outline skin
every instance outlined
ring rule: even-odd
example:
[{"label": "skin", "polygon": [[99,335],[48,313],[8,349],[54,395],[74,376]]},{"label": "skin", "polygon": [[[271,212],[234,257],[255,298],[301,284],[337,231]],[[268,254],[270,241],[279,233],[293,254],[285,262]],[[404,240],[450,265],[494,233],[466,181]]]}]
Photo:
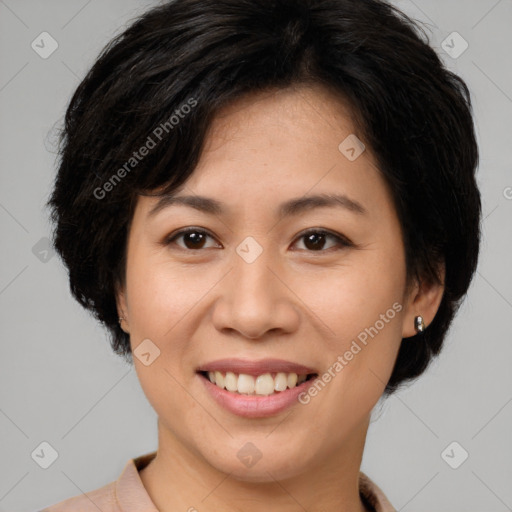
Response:
[{"label": "skin", "polygon": [[[402,232],[391,197],[368,146],[361,156],[351,163],[338,149],[340,142],[356,131],[347,106],[329,91],[317,85],[253,94],[228,105],[214,120],[199,164],[179,195],[205,195],[224,203],[228,214],[213,215],[175,204],[150,217],[149,212],[158,198],[139,196],[129,233],[125,285],[118,290],[117,301],[123,328],[130,333],[132,351],[148,337],[162,352],[148,367],[134,356],[134,364],[144,392],[157,414],[159,446],[156,458],[140,474],[143,484],[160,512],[195,509],[202,511],[291,511],[362,512],[366,510],[358,494],[358,477],[371,411],[383,393],[403,338],[414,335],[414,317],[421,313],[427,326],[433,319],[442,297],[443,286],[407,281]],[[360,333],[377,322],[397,302],[403,307],[307,405],[297,403],[280,414],[264,419],[246,419],[224,410],[211,399],[195,371],[200,364],[226,357],[257,359],[275,357],[311,366],[321,375],[347,350]],[[277,220],[276,209],[285,200],[319,193],[340,193],[360,203],[367,211],[363,215],[342,207],[322,207]],[[349,239],[354,244],[347,246],[328,236],[318,249],[300,234],[308,228],[326,229]],[[236,253],[236,247],[250,235],[264,250],[250,265]],[[210,232],[200,244],[183,235],[166,247],[164,241],[173,233],[190,225]],[[236,453],[250,440],[263,455],[250,469],[241,463]]]}]

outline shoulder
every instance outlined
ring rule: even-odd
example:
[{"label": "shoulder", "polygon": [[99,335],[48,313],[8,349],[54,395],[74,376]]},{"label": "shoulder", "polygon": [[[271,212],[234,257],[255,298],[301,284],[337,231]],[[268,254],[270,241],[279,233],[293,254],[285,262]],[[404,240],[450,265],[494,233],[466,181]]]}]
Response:
[{"label": "shoulder", "polygon": [[122,512],[127,510],[149,512],[158,512],[147,493],[139,476],[139,471],[147,465],[156,455],[156,451],[128,460],[118,479],[111,482],[98,489],[74,496],[38,511],[41,512]]},{"label": "shoulder", "polygon": [[43,509],[39,512],[98,512],[99,509],[103,512],[121,512],[117,502],[115,490],[115,481],[95,490],[75,496],[69,498]]}]

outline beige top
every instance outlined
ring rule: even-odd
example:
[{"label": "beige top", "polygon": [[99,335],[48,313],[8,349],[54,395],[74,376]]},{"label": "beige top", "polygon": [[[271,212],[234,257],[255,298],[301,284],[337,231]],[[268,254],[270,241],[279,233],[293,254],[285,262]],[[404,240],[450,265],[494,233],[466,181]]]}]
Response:
[{"label": "beige top", "polygon": [[[143,469],[156,455],[156,451],[129,460],[117,480],[90,492],[69,498],[46,508],[39,512],[98,512],[99,509],[103,512],[159,512],[146,491],[138,472]],[[375,512],[396,512],[395,508],[390,503],[380,488],[362,472],[360,472],[359,482],[360,496],[367,507]]]}]

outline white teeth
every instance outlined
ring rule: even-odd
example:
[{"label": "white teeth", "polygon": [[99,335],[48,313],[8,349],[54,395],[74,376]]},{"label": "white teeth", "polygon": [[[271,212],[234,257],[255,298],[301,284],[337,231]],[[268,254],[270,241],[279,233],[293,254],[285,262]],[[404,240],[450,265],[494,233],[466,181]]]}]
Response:
[{"label": "white teeth", "polygon": [[287,384],[289,388],[292,388],[296,386],[298,379],[298,375],[295,373],[289,373],[287,377]]},{"label": "white teeth", "polygon": [[225,377],[224,382],[225,387],[228,391],[235,392],[237,391],[238,381],[238,377],[232,372],[227,372]]},{"label": "white teeth", "polygon": [[214,372],[210,371],[207,376],[211,382],[221,388],[233,392],[250,395],[270,395],[275,393],[284,391],[288,388],[293,388],[304,382],[308,377],[304,374],[299,376],[295,373],[290,373],[278,372],[274,377],[269,373],[263,374],[256,377],[246,374],[236,374],[232,372],[223,373],[219,371]]},{"label": "white teeth", "polygon": [[224,388],[224,377],[221,372],[217,371],[215,371],[215,380],[219,387]]},{"label": "white teeth", "polygon": [[274,391],[274,384],[275,386],[274,380],[271,375],[267,373],[268,374],[261,375],[256,378],[255,387],[255,393],[259,395],[271,395]]},{"label": "white teeth", "polygon": [[275,381],[275,385],[274,387],[275,391],[285,391],[287,388],[287,375],[281,372],[276,375]]},{"label": "white teeth", "polygon": [[[253,394],[255,386],[255,382],[254,377],[244,374],[240,374],[238,378],[238,387],[237,391],[240,393]],[[222,387],[220,383],[216,380],[216,384],[220,387]]]}]

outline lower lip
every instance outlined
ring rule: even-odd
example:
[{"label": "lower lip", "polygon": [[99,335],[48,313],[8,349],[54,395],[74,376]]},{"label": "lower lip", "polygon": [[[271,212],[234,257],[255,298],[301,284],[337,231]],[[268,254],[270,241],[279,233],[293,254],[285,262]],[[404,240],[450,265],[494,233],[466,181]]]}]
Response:
[{"label": "lower lip", "polygon": [[222,389],[214,384],[202,374],[198,373],[199,378],[203,381],[206,389],[217,403],[232,413],[242,417],[251,418],[262,418],[275,415],[283,411],[294,404],[298,403],[298,396],[303,392],[314,382],[316,378],[312,378],[293,388],[267,396],[259,395],[244,395]]}]

